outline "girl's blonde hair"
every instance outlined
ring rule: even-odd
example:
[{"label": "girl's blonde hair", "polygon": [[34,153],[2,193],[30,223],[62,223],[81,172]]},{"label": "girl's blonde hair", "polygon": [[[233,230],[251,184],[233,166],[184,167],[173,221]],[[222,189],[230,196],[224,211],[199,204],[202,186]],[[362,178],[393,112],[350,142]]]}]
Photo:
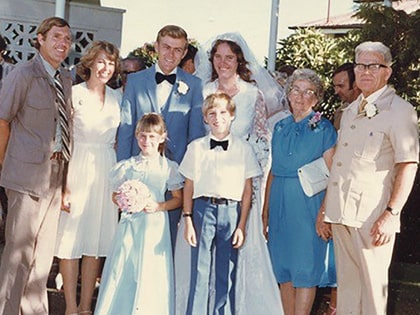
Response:
[{"label": "girl's blonde hair", "polygon": [[[162,136],[167,134],[166,125],[162,116],[156,113],[148,113],[143,115],[141,119],[137,122],[135,132],[135,137],[139,140],[140,132],[154,132]],[[159,144],[158,150],[161,155],[164,155],[166,144],[166,139],[163,143]]]}]

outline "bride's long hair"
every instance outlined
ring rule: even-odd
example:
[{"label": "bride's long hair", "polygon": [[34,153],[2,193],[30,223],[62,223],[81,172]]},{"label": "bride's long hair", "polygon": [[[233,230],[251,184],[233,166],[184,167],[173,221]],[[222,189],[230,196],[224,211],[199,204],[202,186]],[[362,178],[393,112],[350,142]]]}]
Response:
[{"label": "bride's long hair", "polygon": [[244,54],[241,48],[238,44],[233,41],[224,39],[219,39],[215,41],[215,42],[210,52],[209,60],[212,64],[212,68],[211,81],[217,80],[218,75],[214,67],[213,60],[216,52],[219,45],[224,43],[228,45],[232,51],[236,55],[238,66],[236,71],[243,81],[255,83],[255,80],[251,79],[252,73],[250,69],[249,71],[248,65],[248,61],[245,59]]}]

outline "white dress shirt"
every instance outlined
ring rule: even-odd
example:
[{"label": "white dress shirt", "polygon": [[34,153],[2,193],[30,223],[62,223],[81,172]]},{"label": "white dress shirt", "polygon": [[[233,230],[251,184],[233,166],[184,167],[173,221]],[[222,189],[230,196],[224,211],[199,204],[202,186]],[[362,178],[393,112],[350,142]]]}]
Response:
[{"label": "white dress shirt", "polygon": [[179,170],[182,175],[193,181],[194,185],[193,199],[204,196],[220,198],[224,198],[241,201],[246,179],[262,175],[262,171],[258,163],[254,152],[252,148],[246,141],[234,136],[229,135],[228,139],[229,143],[226,152],[220,146],[210,150],[210,135],[195,140],[188,145],[187,151],[180,165]]}]

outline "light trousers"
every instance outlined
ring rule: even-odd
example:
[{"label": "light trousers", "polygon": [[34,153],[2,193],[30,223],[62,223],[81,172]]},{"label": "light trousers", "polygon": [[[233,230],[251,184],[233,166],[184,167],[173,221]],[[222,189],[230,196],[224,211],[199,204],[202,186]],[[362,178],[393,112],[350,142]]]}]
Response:
[{"label": "light trousers", "polygon": [[0,314],[7,315],[48,315],[48,302],[46,286],[50,269],[52,264],[60,210],[63,175],[63,162],[51,161],[51,168],[50,189],[44,196],[38,197],[12,190],[6,190],[8,198],[8,213],[5,232],[6,241],[0,265]]},{"label": "light trousers", "polygon": [[369,229],[360,229],[338,224],[332,224],[338,287],[337,315],[386,315],[388,292],[388,271],[392,258],[393,248],[395,241],[395,235],[388,244],[377,246],[372,245],[372,237]]}]

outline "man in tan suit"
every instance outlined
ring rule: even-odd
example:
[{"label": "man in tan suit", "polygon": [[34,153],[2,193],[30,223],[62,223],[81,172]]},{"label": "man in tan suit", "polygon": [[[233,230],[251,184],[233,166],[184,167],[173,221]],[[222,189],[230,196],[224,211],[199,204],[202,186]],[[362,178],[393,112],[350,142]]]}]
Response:
[{"label": "man in tan suit", "polygon": [[332,231],[334,242],[338,284],[338,299],[337,314],[373,315],[386,313],[388,278],[388,272],[395,240],[395,233],[399,232],[401,211],[410,193],[417,169],[419,150],[417,116],[413,106],[395,94],[394,89],[387,84],[392,72],[392,58],[389,48],[378,42],[365,42],[356,47],[355,56],[355,67],[356,83],[363,93],[343,111],[339,136],[331,170],[326,199],[325,221],[332,223]]},{"label": "man in tan suit", "polygon": [[70,129],[69,122],[71,99],[71,74],[60,66],[69,53],[71,45],[71,36],[69,24],[61,18],[53,17],[44,20],[38,27],[35,46],[38,51],[31,60],[17,65],[4,81],[0,96],[0,185],[5,186],[9,204],[5,235],[6,239],[0,267],[0,314],[7,315],[33,314],[48,315],[48,306],[46,284],[53,257],[60,208],[61,194],[65,168],[70,156]]}]

